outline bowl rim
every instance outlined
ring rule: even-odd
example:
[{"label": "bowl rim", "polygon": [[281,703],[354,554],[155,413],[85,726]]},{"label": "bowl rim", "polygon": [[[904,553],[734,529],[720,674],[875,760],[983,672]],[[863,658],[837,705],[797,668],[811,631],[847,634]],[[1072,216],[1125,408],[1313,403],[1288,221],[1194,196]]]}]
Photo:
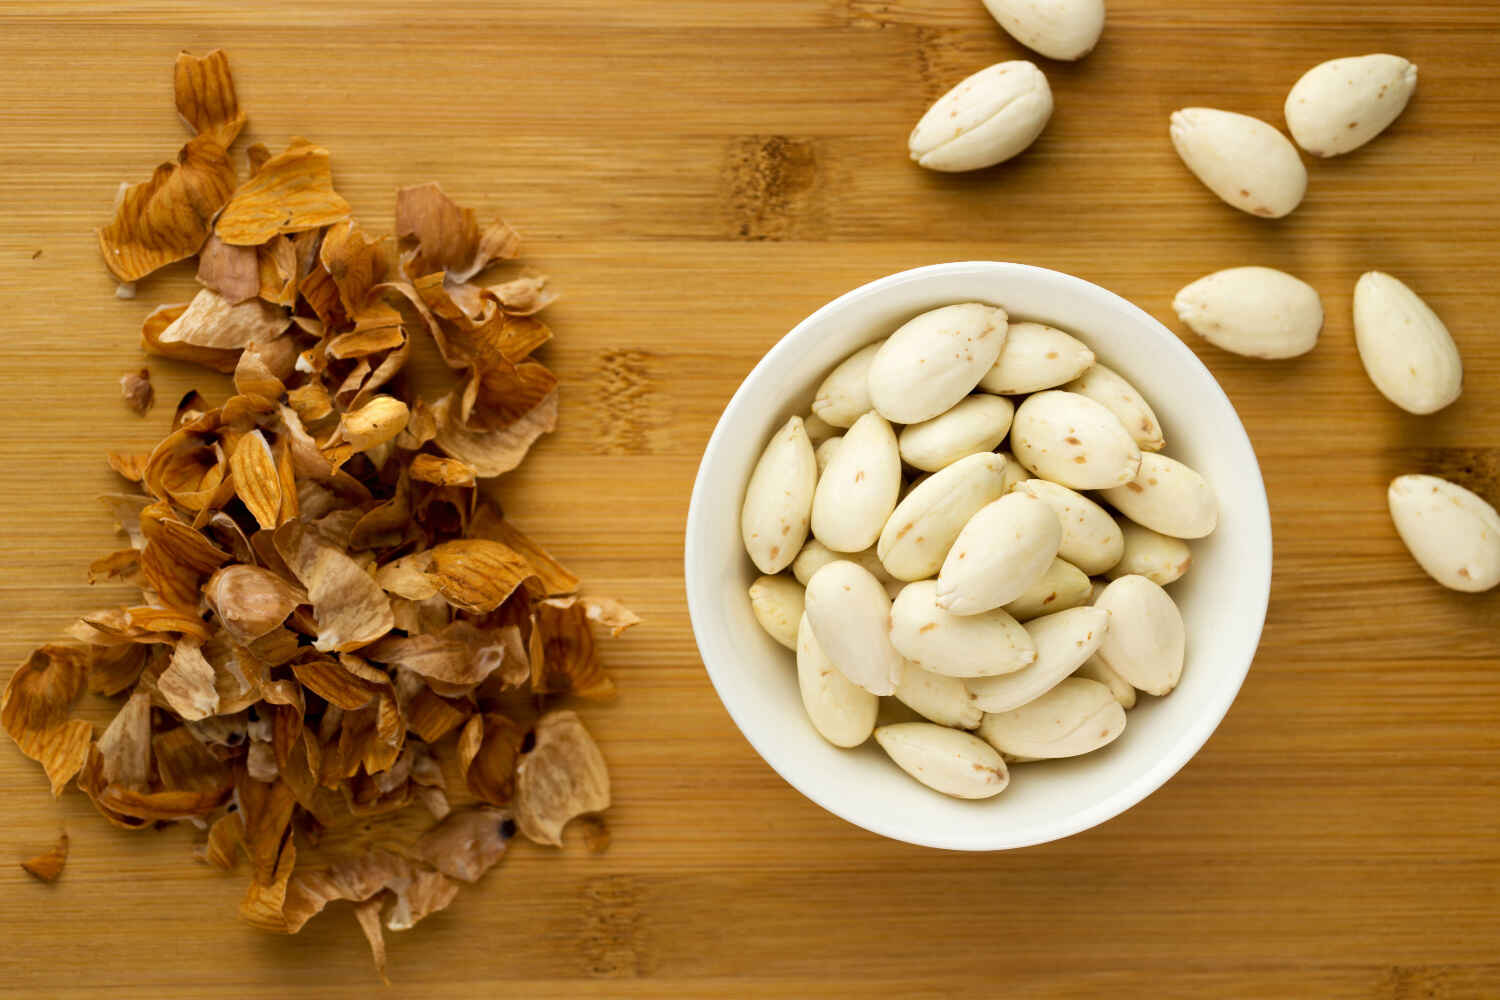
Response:
[{"label": "bowl rim", "polygon": [[[1118,294],[1085,279],[1059,271],[1016,262],[969,260],[919,266],[874,279],[835,297],[796,324],[769,349],[743,379],[722,412],[706,444],[694,477],[684,535],[684,588],[691,627],[702,664],[719,700],[744,738],[771,769],[807,799],[846,822],[892,840],[945,850],[986,851],[1020,848],[1062,839],[1106,822],[1144,800],[1184,767],[1206,744],[1235,701],[1257,653],[1269,604],[1273,561],[1273,540],[1268,499],[1258,457],[1237,410],[1211,371],[1183,341],[1155,317]],[[1066,818],[1034,827],[1030,836],[1007,836],[1007,829],[996,829],[993,842],[942,836],[915,836],[871,817],[860,816],[840,802],[814,792],[777,761],[782,757],[764,736],[757,740],[719,682],[727,664],[714,665],[705,653],[704,610],[695,597],[694,580],[710,580],[718,576],[693,538],[702,534],[709,489],[703,469],[749,402],[748,389],[785,355],[796,351],[800,333],[827,315],[901,284],[952,274],[973,276],[1009,274],[1047,283],[1077,294],[1099,297],[1157,329],[1172,360],[1202,375],[1232,416],[1232,429],[1254,461],[1245,487],[1252,491],[1249,498],[1260,515],[1251,522],[1265,535],[1264,560],[1260,566],[1243,568],[1255,595],[1253,643],[1225,682],[1221,704],[1196,717],[1191,725],[1149,769],[1098,802]]]}]

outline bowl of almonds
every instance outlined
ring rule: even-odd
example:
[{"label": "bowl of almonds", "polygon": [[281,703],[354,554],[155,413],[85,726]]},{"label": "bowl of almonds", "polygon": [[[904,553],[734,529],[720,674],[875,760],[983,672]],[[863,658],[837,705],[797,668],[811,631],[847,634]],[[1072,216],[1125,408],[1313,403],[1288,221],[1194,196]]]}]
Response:
[{"label": "bowl of almonds", "polygon": [[1271,538],[1267,499],[1252,446],[1229,400],[1191,350],[1152,317],[1113,293],[1073,276],[1015,263],[963,262],[918,268],[876,280],[832,301],[796,326],[756,365],[725,409],[701,462],[687,524],[685,564],[689,611],[705,666],[731,717],[767,763],[807,797],[845,820],[890,838],[947,849],[998,850],[1046,842],[1090,828],[1133,806],[1177,772],[1205,744],[1241,688],[1258,644],[1270,592]]}]

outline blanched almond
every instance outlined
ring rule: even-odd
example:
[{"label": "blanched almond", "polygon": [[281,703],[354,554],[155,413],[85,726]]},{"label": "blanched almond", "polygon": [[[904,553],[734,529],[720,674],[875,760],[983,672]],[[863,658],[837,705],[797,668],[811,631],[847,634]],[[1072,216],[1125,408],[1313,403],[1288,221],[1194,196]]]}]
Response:
[{"label": "blanched almond", "polygon": [[899,580],[919,580],[937,573],[954,541],[970,518],[981,508],[1002,496],[1007,463],[1002,455],[984,453],[960,459],[916,485],[898,505],[883,529],[876,550],[885,569]]},{"label": "blanched almond", "polygon": [[897,439],[901,457],[909,466],[928,471],[937,471],[968,455],[991,452],[1000,444],[1009,430],[1014,412],[1014,405],[1004,397],[980,393],[966,397],[940,416],[905,427]]},{"label": "blanched almond", "polygon": [[1075,672],[1074,676],[1096,681],[1106,686],[1122,708],[1129,709],[1135,706],[1137,699],[1137,691],[1117,673],[1101,662],[1096,655],[1089,659]]},{"label": "blanched almond", "polygon": [[1446,326],[1431,308],[1406,285],[1388,274],[1368,271],[1356,284],[1353,307],[1356,343],[1362,363],[1375,386],[1391,403],[1418,416],[1435,412],[1454,402],[1462,391],[1463,369],[1460,354]]},{"label": "blanched almond", "polygon": [[959,534],[944,561],[937,580],[936,604],[955,615],[972,615],[1009,604],[1042,578],[1055,557],[1062,531],[1056,514],[1047,504],[1023,494],[1011,493],[985,506],[972,517]]},{"label": "blanched almond", "polygon": [[1329,157],[1349,152],[1376,137],[1403,112],[1417,84],[1417,68],[1406,59],[1387,53],[1329,60],[1310,69],[1292,86],[1283,108],[1290,133],[1303,149],[1316,156]]},{"label": "blanched almond", "polygon": [[1090,578],[1075,566],[1060,558],[1055,558],[1041,577],[1016,599],[1004,605],[1004,610],[1022,623],[1087,603],[1091,593]]},{"label": "blanched almond", "polygon": [[882,341],[867,346],[844,360],[826,377],[817,390],[812,405],[813,414],[831,427],[847,428],[872,408],[868,384],[868,375],[871,364],[884,342]]},{"label": "blanched almond", "polygon": [[1053,111],[1053,97],[1045,76],[1039,68],[1027,61],[1012,61],[992,65],[966,78],[935,102],[920,120],[909,136],[909,154],[921,167],[950,173],[987,167],[1003,162],[1025,150],[1044,129]]},{"label": "blanched almond", "polygon": [[1024,629],[1007,613],[998,609],[971,615],[955,615],[942,608],[937,602],[937,585],[932,581],[921,581],[907,585],[897,597],[891,609],[890,638],[897,651],[910,662],[926,670],[952,677],[979,677],[1008,673],[1029,666],[1037,658],[1034,644]]},{"label": "blanched almond", "polygon": [[845,748],[857,746],[866,741],[874,729],[879,703],[879,698],[849,681],[824,654],[804,614],[798,625],[795,645],[799,688],[805,709],[814,727],[824,739],[836,746]]},{"label": "blanched almond", "polygon": [[1006,338],[1007,320],[1004,310],[987,304],[972,302],[938,308],[924,313],[905,323],[881,346],[869,368],[868,380],[871,403],[882,416],[895,423],[914,424],[939,416],[968,395],[994,363]]},{"label": "blanched almond", "polygon": [[1140,392],[1124,378],[1101,362],[1096,362],[1078,378],[1064,387],[1068,391],[1093,399],[1114,414],[1143,451],[1160,451],[1164,446],[1164,437],[1158,418]]},{"label": "blanched almond", "polygon": [[977,727],[984,714],[963,679],[927,671],[909,662],[905,666],[894,697],[925,718],[940,725],[971,730]]},{"label": "blanched almond", "polygon": [[1164,587],[1181,578],[1190,567],[1192,558],[1189,546],[1183,540],[1156,532],[1125,519],[1121,524],[1124,542],[1121,559],[1105,573],[1111,580],[1128,575],[1140,575]]},{"label": "blanched almond", "polygon": [[840,434],[842,429],[833,426],[814,413],[811,413],[803,417],[804,427],[811,443],[815,449],[825,441]]},{"label": "blanched almond", "polygon": [[935,790],[957,798],[976,799],[992,797],[1004,790],[1009,781],[1006,765],[994,748],[969,733],[930,723],[913,722],[881,727],[875,730],[875,738],[895,763],[915,779]]},{"label": "blanched almond", "polygon": [[842,442],[842,436],[836,436],[825,439],[821,444],[817,445],[814,451],[818,474],[821,476]]},{"label": "blanched almond", "polygon": [[750,587],[748,593],[754,615],[757,621],[768,634],[779,643],[789,649],[796,649],[798,623],[803,615],[804,588],[794,580],[783,575],[759,577]]},{"label": "blanched almond", "polygon": [[1134,687],[1157,696],[1168,694],[1178,684],[1184,664],[1186,635],[1180,611],[1165,590],[1145,577],[1132,575],[1122,577],[1110,583],[1094,606],[1110,611],[1110,626],[1098,651],[1099,659]]},{"label": "blanched almond", "polygon": [[1040,698],[1009,712],[986,715],[979,729],[980,736],[993,747],[1008,756],[1036,760],[1076,756],[1093,751],[1111,742],[1122,733],[1126,723],[1124,710],[1105,685],[1084,678],[1072,677],[1063,680]]},{"label": "blanched almond", "polygon": [[1051,59],[1070,61],[1080,59],[1092,51],[1101,35],[1105,20],[1105,0],[984,0],[985,6],[1006,32],[1023,45]]},{"label": "blanched almond", "polygon": [[1201,475],[1182,463],[1160,454],[1144,453],[1138,476],[1124,485],[1101,491],[1101,497],[1134,522],[1158,532],[1178,538],[1190,539],[1203,537],[1211,533],[1217,525],[1218,502],[1212,489]]},{"label": "blanched almond", "polygon": [[980,381],[979,387],[987,392],[1006,395],[1022,395],[1060,386],[1078,377],[1096,360],[1093,352],[1079,340],[1060,330],[1036,322],[1011,322],[1008,326],[1006,341],[994,365]]},{"label": "blanched almond", "polygon": [[1468,592],[1486,591],[1500,583],[1500,513],[1475,493],[1437,477],[1425,475],[1403,475],[1392,481],[1388,490],[1389,509],[1399,535],[1414,558],[1433,579],[1449,589]]},{"label": "blanched almond", "polygon": [[1102,507],[1075,491],[1043,479],[1029,479],[1017,485],[1016,490],[1047,503],[1058,515],[1062,530],[1058,556],[1075,566],[1086,575],[1097,575],[1119,562],[1124,546],[1124,539],[1119,525]]},{"label": "blanched almond", "polygon": [[1017,409],[1011,431],[1011,446],[1017,460],[1035,475],[1077,490],[1102,489],[1131,482],[1140,468],[1141,450],[1130,433],[1114,413],[1098,401],[1073,392],[1050,390],[1029,396]]},{"label": "blanched almond", "polygon": [[1029,703],[1040,697],[1074,672],[1097,651],[1109,627],[1110,615],[1108,611],[1095,607],[1076,607],[1036,619],[1024,627],[1036,646],[1036,661],[1024,669],[1001,676],[978,678],[964,682],[980,708],[987,713],[1007,712]]},{"label": "blanched almond", "polygon": [[893,694],[903,664],[902,657],[891,644],[889,633],[891,602],[878,579],[851,561],[839,560],[824,566],[808,582],[805,597],[805,613],[821,648],[850,681],[876,696]]},{"label": "blanched almond", "polygon": [[809,539],[792,564],[793,576],[805,587],[815,573],[829,563],[841,559],[854,562],[873,575],[882,585],[889,597],[893,598],[905,584],[888,572],[873,548],[857,553],[837,553],[815,539]]},{"label": "blanched almond", "polygon": [[774,435],[759,459],[748,484],[741,517],[742,540],[757,569],[766,574],[775,574],[788,566],[800,550],[806,538],[815,487],[818,480],[814,454],[799,418],[793,417]]},{"label": "blanched almond", "polygon": [[896,504],[901,486],[901,464],[896,438],[890,426],[878,413],[870,412],[859,418],[843,437],[822,475],[818,477],[811,509],[811,529],[817,539],[837,552],[860,552],[874,544]]},{"label": "blanched almond", "polygon": [[1178,110],[1171,115],[1170,134],[1174,147],[1189,170],[1218,197],[1239,210],[1266,218],[1279,218],[1291,213],[1300,203],[1307,188],[1307,173],[1295,146],[1273,126],[1250,116],[1221,110],[1197,107]]},{"label": "blanched almond", "polygon": [[1266,359],[1283,359],[1305,354],[1316,346],[1325,315],[1317,290],[1288,273],[1265,267],[1246,266],[1218,271],[1201,278],[1182,288],[1173,300],[1173,308],[1182,322],[1201,337],[1222,349],[1245,356]]}]

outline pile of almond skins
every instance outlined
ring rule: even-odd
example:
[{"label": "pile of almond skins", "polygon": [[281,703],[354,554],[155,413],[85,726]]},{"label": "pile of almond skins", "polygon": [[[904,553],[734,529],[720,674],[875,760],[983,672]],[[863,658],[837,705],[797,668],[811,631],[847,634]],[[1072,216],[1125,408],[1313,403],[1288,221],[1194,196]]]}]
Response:
[{"label": "pile of almond skins", "polygon": [[[516,829],[537,843],[559,845],[567,821],[608,807],[610,789],[602,755],[574,712],[556,705],[563,697],[608,698],[615,689],[596,658],[593,625],[618,633],[638,620],[615,601],[578,596],[578,581],[480,494],[479,481],[513,470],[557,417],[557,377],[528,357],[552,335],[533,315],[551,301],[543,278],[528,275],[486,286],[473,280],[492,265],[517,256],[518,235],[501,221],[483,227],[432,184],[398,191],[395,245],[362,231],[332,186],[328,152],[300,138],[279,154],[249,147],[250,177],[240,182],[227,151],[245,123],[223,53],[176,61],[176,107],[196,135],[146,182],[124,190],[98,241],[109,269],[125,284],[196,254],[201,289],[189,304],[161,306],[144,320],[147,351],[233,375],[234,394],[217,406],[192,393],[179,406],[171,432],[148,454],[110,454],[110,465],[137,490],[108,498],[130,545],[93,563],[90,576],[140,586],[139,602],[84,615],[64,642],[38,648],[8,681],[0,721],[23,752],[41,763],[57,795],[73,780],[110,822],[132,830],[185,820],[208,832],[199,857],[229,870],[245,855],[251,880],[240,913],[257,927],[293,934],[332,900],[349,900],[384,972],[383,927],[401,931],[443,907],[499,860]],[[415,338],[429,335],[457,377],[455,390],[431,403],[412,394],[403,370]],[[103,732],[72,713],[84,691],[124,701]],[[602,846],[606,831],[594,820],[588,839]]]}]

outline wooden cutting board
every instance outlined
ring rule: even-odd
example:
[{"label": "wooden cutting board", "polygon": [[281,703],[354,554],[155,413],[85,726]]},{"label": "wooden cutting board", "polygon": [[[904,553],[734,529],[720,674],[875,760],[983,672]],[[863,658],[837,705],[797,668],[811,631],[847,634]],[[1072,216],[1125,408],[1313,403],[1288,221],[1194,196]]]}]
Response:
[{"label": "wooden cutting board", "polygon": [[[117,301],[92,239],[122,179],[141,180],[184,139],[171,107],[170,62],[179,48],[229,50],[253,139],[276,147],[301,134],[332,148],[338,184],[371,229],[388,229],[394,187],[432,179],[483,213],[504,212],[561,291],[548,360],[565,382],[562,425],[500,489],[508,510],[599,590],[625,598],[648,623],[605,650],[622,692],[617,703],[585,710],[614,771],[613,844],[604,856],[523,846],[449,910],[390,942],[394,997],[1145,996],[1493,997],[1500,993],[1499,594],[1460,596],[1433,585],[1404,553],[1385,512],[1385,483],[1402,471],[1438,472],[1500,499],[1497,146],[1500,141],[1500,4],[1113,0],[1102,46],[1080,65],[1046,64],[1058,111],[1036,147],[1006,167],[961,177],[925,173],[906,161],[905,135],[927,104],[972,70],[1027,55],[971,0],[551,0],[529,3],[121,3],[10,2],[0,8],[0,394],[10,418],[0,436],[0,660],[12,665],[81,612],[119,599],[85,584],[84,566],[115,543],[97,495],[114,487],[102,453],[154,441],[186,387],[222,385],[180,366],[151,361],[161,404],[144,420],[124,410],[115,379],[142,362],[136,331],[145,312],[192,289],[185,267],[142,282],[135,301]],[[693,471],[719,411],[748,368],[796,321],[838,293],[893,270],[953,259],[1010,259],[1066,270],[1118,291],[1170,324],[1174,290],[1211,269],[1253,263],[1289,269],[1320,289],[1329,316],[1318,350],[1298,361],[1257,364],[1187,340],[1218,375],[1254,437],[1273,504],[1277,570],[1264,644],[1243,692],[1215,736],[1179,776],[1128,814],[1064,842],[985,857],[887,843],[826,814],[781,782],[736,732],[701,670],[683,604],[680,540]],[[108,827],[77,792],[52,801],[38,767],[0,745],[0,996],[361,997],[377,984],[353,920],[334,913],[294,938],[266,937],[235,919],[242,880],[192,862],[189,829],[127,834]],[[1278,122],[1286,88],[1316,61],[1372,51],[1400,52],[1422,67],[1416,100],[1389,132],[1352,156],[1312,164],[1307,202],[1289,219],[1269,223],[1227,209],[1190,178],[1167,142],[1167,115],[1181,105],[1221,106]],[[1437,417],[1408,417],[1381,400],[1364,377],[1351,341],[1350,290],[1368,268],[1399,274],[1448,321],[1468,365],[1464,398]],[[13,863],[49,844],[61,825],[74,837],[67,873],[52,887],[32,883]]]}]

